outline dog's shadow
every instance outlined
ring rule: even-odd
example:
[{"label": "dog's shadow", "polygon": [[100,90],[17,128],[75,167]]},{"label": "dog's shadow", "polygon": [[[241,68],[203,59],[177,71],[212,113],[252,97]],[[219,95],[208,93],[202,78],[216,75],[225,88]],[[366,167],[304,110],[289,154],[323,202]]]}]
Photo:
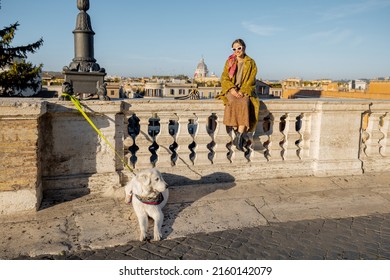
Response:
[{"label": "dog's shadow", "polygon": [[193,180],[183,176],[166,173],[162,173],[163,176],[169,187],[169,196],[168,203],[163,210],[164,218],[162,229],[163,238],[165,239],[174,231],[173,226],[178,216],[195,202],[217,191],[227,190],[235,186],[235,178],[230,174],[222,172],[218,172],[205,176],[204,176],[197,180]]}]

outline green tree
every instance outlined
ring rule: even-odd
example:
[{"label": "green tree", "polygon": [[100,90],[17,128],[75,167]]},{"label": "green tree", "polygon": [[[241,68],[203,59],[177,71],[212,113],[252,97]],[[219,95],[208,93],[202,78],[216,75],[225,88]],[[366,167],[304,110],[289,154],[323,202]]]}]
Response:
[{"label": "green tree", "polygon": [[40,82],[38,78],[42,69],[42,64],[36,66],[31,63],[26,61],[27,55],[29,53],[34,53],[42,46],[43,42],[42,38],[34,43],[22,46],[13,47],[11,44],[15,36],[15,32],[19,25],[20,24],[17,22],[0,30],[0,96],[11,96],[19,94],[22,91],[28,88],[35,90],[39,87]]}]

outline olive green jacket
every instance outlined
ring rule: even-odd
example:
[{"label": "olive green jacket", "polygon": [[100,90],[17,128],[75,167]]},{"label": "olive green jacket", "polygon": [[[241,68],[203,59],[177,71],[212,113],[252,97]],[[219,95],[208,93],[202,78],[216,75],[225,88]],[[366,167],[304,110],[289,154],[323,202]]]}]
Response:
[{"label": "olive green jacket", "polygon": [[[257,67],[255,61],[247,55],[244,56],[244,62],[241,85],[242,85],[239,91],[250,98],[250,119],[249,117],[250,124],[249,131],[254,131],[258,120],[258,116],[259,112],[260,102],[258,98],[255,93],[256,79],[257,71]],[[225,106],[228,101],[226,95],[231,88],[235,88],[236,76],[235,74],[231,79],[229,76],[229,72],[228,59],[225,64],[223,72],[221,78],[221,85],[222,89],[220,94],[216,96],[217,99],[221,99]]]}]

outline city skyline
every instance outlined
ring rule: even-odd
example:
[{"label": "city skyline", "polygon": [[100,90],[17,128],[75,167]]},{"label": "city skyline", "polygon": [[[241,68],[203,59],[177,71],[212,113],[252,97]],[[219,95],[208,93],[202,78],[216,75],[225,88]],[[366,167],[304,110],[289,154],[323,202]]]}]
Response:
[{"label": "city skyline", "polygon": [[[390,39],[387,35],[390,20],[388,16],[390,9],[390,0],[328,1],[279,1],[270,3],[263,1],[178,1],[95,1],[91,0],[89,14],[92,20],[92,26],[95,33],[95,58],[110,76],[122,76],[185,75],[192,77],[199,61],[203,57],[210,73],[220,76],[225,60],[231,53],[231,42],[237,38],[242,38],[247,44],[247,52],[256,62],[259,69],[257,78],[267,80],[280,80],[292,77],[298,77],[304,79],[370,79],[390,75],[390,58],[386,52],[390,47]],[[44,63],[44,71],[61,71],[74,56],[73,39],[76,17],[79,11],[76,6],[77,1],[58,1],[53,6],[53,1],[2,0],[0,14],[2,28],[18,20],[20,25],[13,42],[14,46],[31,43],[43,37],[44,45],[34,54],[27,59],[35,64]]]}]

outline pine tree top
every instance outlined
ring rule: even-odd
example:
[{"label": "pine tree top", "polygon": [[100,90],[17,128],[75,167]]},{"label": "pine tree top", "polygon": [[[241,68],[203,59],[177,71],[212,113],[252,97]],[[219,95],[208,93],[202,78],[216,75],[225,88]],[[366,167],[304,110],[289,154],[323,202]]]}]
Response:
[{"label": "pine tree top", "polygon": [[35,66],[28,62],[26,62],[27,54],[30,53],[34,53],[42,46],[43,42],[42,38],[31,44],[15,47],[11,45],[18,27],[20,23],[16,22],[0,30],[0,96],[6,96],[19,95],[25,89],[30,88],[34,90],[34,91],[38,89],[40,85],[40,81],[39,76],[43,65]]},{"label": "pine tree top", "polygon": [[17,58],[23,59],[27,58],[27,53],[35,53],[37,49],[38,49],[42,46],[43,42],[42,38],[35,42],[27,45],[15,47],[11,46],[12,40],[14,39],[15,33],[20,23],[17,22],[7,27],[0,29],[0,69],[10,64]]}]

